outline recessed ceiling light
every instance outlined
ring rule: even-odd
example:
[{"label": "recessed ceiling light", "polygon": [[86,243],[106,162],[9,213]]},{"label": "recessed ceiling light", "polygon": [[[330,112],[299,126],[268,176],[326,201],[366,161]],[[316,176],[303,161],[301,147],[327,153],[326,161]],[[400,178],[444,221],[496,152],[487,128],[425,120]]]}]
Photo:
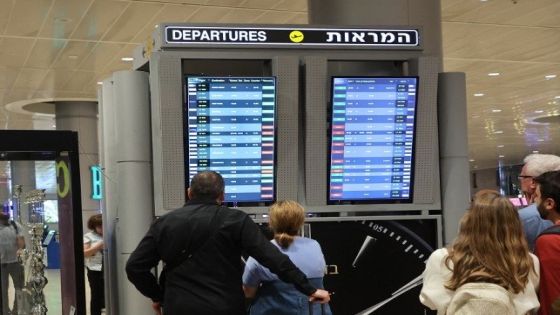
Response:
[{"label": "recessed ceiling light", "polygon": [[503,145],[497,145],[498,148],[503,148],[505,146]]},{"label": "recessed ceiling light", "polygon": [[499,131],[494,131],[494,134],[503,134],[503,131],[501,130],[497,130]]},{"label": "recessed ceiling light", "polygon": [[492,109],[493,114],[494,113],[498,113],[503,111],[500,109]]},{"label": "recessed ceiling light", "polygon": [[99,85],[103,85],[103,82],[102,81],[98,81],[97,84]]},{"label": "recessed ceiling light", "polygon": [[557,77],[557,75],[553,74],[549,75],[546,75],[545,78],[547,80],[553,79]]},{"label": "recessed ceiling light", "polygon": [[126,61],[129,62],[127,61],[132,61],[135,59],[131,57],[125,57],[121,58],[122,61]]},{"label": "recessed ceiling light", "polygon": [[537,154],[540,152],[537,150],[532,151],[533,154]]},{"label": "recessed ceiling light", "polygon": [[72,59],[73,60],[78,59],[78,56],[76,55],[70,55],[69,54],[68,59]]},{"label": "recessed ceiling light", "polygon": [[55,128],[56,126],[57,125],[53,124],[52,127]]},{"label": "recessed ceiling light", "polygon": [[504,158],[506,156],[502,155],[497,156],[500,158]]},{"label": "recessed ceiling light", "polygon": [[469,159],[469,162],[475,162],[475,160],[473,159]]},{"label": "recessed ceiling light", "polygon": [[544,110],[535,110],[534,112],[539,114],[544,112]]},{"label": "recessed ceiling light", "polygon": [[473,95],[473,96],[478,97],[484,96],[486,94],[482,93],[476,93],[474,94]]},{"label": "recessed ceiling light", "polygon": [[489,75],[487,76],[500,76],[500,73],[496,72],[492,72],[487,74]]},{"label": "recessed ceiling light", "polygon": [[554,98],[556,99],[560,99],[560,94],[559,96],[555,96]]},{"label": "recessed ceiling light", "polygon": [[543,142],[546,140],[544,139],[537,139],[538,142]]}]

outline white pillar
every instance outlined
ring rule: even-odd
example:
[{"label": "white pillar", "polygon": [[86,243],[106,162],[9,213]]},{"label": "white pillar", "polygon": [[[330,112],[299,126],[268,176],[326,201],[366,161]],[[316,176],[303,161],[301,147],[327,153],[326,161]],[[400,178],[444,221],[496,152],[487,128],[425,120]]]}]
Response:
[{"label": "white pillar", "polygon": [[118,300],[117,263],[116,233],[115,228],[117,217],[118,196],[117,187],[118,178],[116,171],[116,158],[117,144],[115,120],[116,112],[115,106],[113,102],[113,85],[112,78],[104,80],[98,95],[100,117],[99,122],[100,163],[103,176],[103,197],[102,201],[104,238],[104,259],[105,309],[106,315],[114,315],[118,314],[119,298]]},{"label": "white pillar", "polygon": [[90,167],[98,164],[97,114],[97,102],[66,101],[64,102],[58,102],[55,104],[56,124],[57,130],[68,130],[78,132],[80,173],[82,208],[83,230],[88,231],[86,223],[90,216],[99,213],[100,207],[99,201],[92,199],[91,173]]},{"label": "white pillar", "polygon": [[468,152],[466,94],[466,82],[465,73],[451,72],[449,73],[440,73],[438,81],[438,108],[439,130],[441,180],[444,235],[444,244],[452,243],[457,234],[459,221],[470,204],[470,186]]},{"label": "white pillar", "polygon": [[148,229],[153,219],[153,196],[151,162],[150,106],[149,89],[149,77],[148,73],[137,71],[120,71],[113,74],[113,104],[116,112],[115,121],[116,151],[116,169],[117,177],[118,205],[116,226],[117,244],[117,272],[119,307],[118,314],[152,315],[151,301],[140,294],[133,285],[128,282],[125,272],[125,265],[128,258]]}]

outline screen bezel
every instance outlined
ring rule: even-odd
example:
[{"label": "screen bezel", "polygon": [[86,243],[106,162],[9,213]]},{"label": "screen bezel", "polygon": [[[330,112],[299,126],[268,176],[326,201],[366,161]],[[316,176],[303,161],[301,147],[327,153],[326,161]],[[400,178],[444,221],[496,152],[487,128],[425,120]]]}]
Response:
[{"label": "screen bezel", "polygon": [[[419,76],[342,76],[338,75],[334,76],[331,76],[330,85],[330,96],[327,108],[327,143],[327,191],[326,198],[327,205],[350,205],[373,204],[410,204],[414,202],[414,187],[416,156],[416,149],[417,127],[418,123],[417,116],[419,104],[418,103],[419,96],[418,98],[420,83]],[[332,127],[334,91],[334,79],[355,79],[357,78],[370,79],[416,79],[416,88],[415,101],[414,120],[412,146],[411,161],[411,168],[409,192],[409,198],[403,199],[380,198],[364,199],[345,199],[335,200],[330,198],[331,184],[331,170],[332,156],[331,152],[332,148]]]},{"label": "screen bezel", "polygon": [[253,78],[258,79],[273,79],[274,83],[274,120],[273,137],[274,141],[273,158],[273,174],[272,181],[273,191],[271,200],[245,201],[224,201],[223,205],[236,208],[239,207],[271,206],[276,200],[277,196],[277,149],[278,145],[277,128],[278,84],[277,77],[272,75],[262,76],[250,75],[252,76],[244,76],[234,75],[230,76],[220,75],[209,75],[198,73],[183,73],[183,102],[182,107],[183,121],[182,125],[183,133],[184,168],[185,200],[188,201],[189,199],[187,190],[190,186],[189,169],[190,171],[189,161],[188,124],[188,111],[189,107],[188,100],[188,82],[189,78],[222,79],[249,79]]}]

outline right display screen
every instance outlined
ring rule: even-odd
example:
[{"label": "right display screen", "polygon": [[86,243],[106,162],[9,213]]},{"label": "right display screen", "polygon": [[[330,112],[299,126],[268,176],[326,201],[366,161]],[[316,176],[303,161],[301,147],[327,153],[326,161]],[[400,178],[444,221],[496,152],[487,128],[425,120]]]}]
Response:
[{"label": "right display screen", "polygon": [[349,203],[412,203],[414,154],[415,123],[417,99],[418,77],[332,77],[332,100],[330,130],[329,192],[328,204]]}]

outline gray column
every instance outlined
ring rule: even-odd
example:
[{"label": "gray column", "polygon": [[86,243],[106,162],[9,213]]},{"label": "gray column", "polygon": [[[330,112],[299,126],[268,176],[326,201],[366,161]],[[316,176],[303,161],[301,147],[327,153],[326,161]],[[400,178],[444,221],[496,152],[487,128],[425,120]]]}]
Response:
[{"label": "gray column", "polygon": [[117,273],[119,304],[118,314],[153,315],[150,300],[140,294],[128,281],[125,274],[125,265],[131,253],[136,247],[148,229],[154,215],[151,163],[150,101],[149,94],[149,80],[148,73],[137,71],[120,71],[113,74],[113,103],[116,113],[115,120],[116,152],[116,162],[118,201],[117,220],[115,225],[117,238]]},{"label": "gray column", "polygon": [[[14,193],[16,185],[21,185],[22,189],[22,196],[27,192],[36,189],[35,162],[33,161],[10,161],[11,181],[12,185],[11,190]],[[20,221],[27,224],[28,219],[28,215],[27,206],[23,202],[21,199],[21,207],[20,218],[13,218]]]},{"label": "gray column", "polygon": [[424,54],[442,56],[441,27],[441,11],[440,0],[330,0],[308,0],[308,10],[309,24],[328,25],[354,25],[365,26],[369,25],[380,26],[400,25],[405,26],[422,26],[422,36],[421,40],[424,47]]},{"label": "gray column", "polygon": [[0,176],[0,203],[2,203],[2,204],[11,198],[11,190],[9,186],[9,177],[8,175],[6,176]]},{"label": "gray column", "polygon": [[438,111],[439,125],[440,159],[444,236],[444,244],[452,243],[457,234],[459,221],[470,203],[470,187],[468,153],[466,98],[466,81],[464,73],[453,72],[455,73],[440,73],[438,83]]},{"label": "gray column", "polygon": [[88,102],[69,101],[65,102],[57,102],[55,106],[56,122],[56,126],[57,130],[68,130],[78,132],[80,176],[82,199],[82,214],[84,231],[88,231],[85,223],[91,215],[99,213],[100,207],[99,201],[91,199],[92,193],[90,167],[98,164],[98,158],[97,115],[98,111],[96,102]]},{"label": "gray column", "polygon": [[116,157],[117,145],[115,120],[116,110],[113,101],[113,85],[112,78],[103,81],[103,84],[98,93],[99,107],[99,123],[100,163],[103,175],[103,179],[104,197],[102,201],[103,215],[104,245],[105,307],[106,315],[113,315],[118,314],[119,298],[118,300],[117,264],[116,229],[118,192],[117,191]]}]

